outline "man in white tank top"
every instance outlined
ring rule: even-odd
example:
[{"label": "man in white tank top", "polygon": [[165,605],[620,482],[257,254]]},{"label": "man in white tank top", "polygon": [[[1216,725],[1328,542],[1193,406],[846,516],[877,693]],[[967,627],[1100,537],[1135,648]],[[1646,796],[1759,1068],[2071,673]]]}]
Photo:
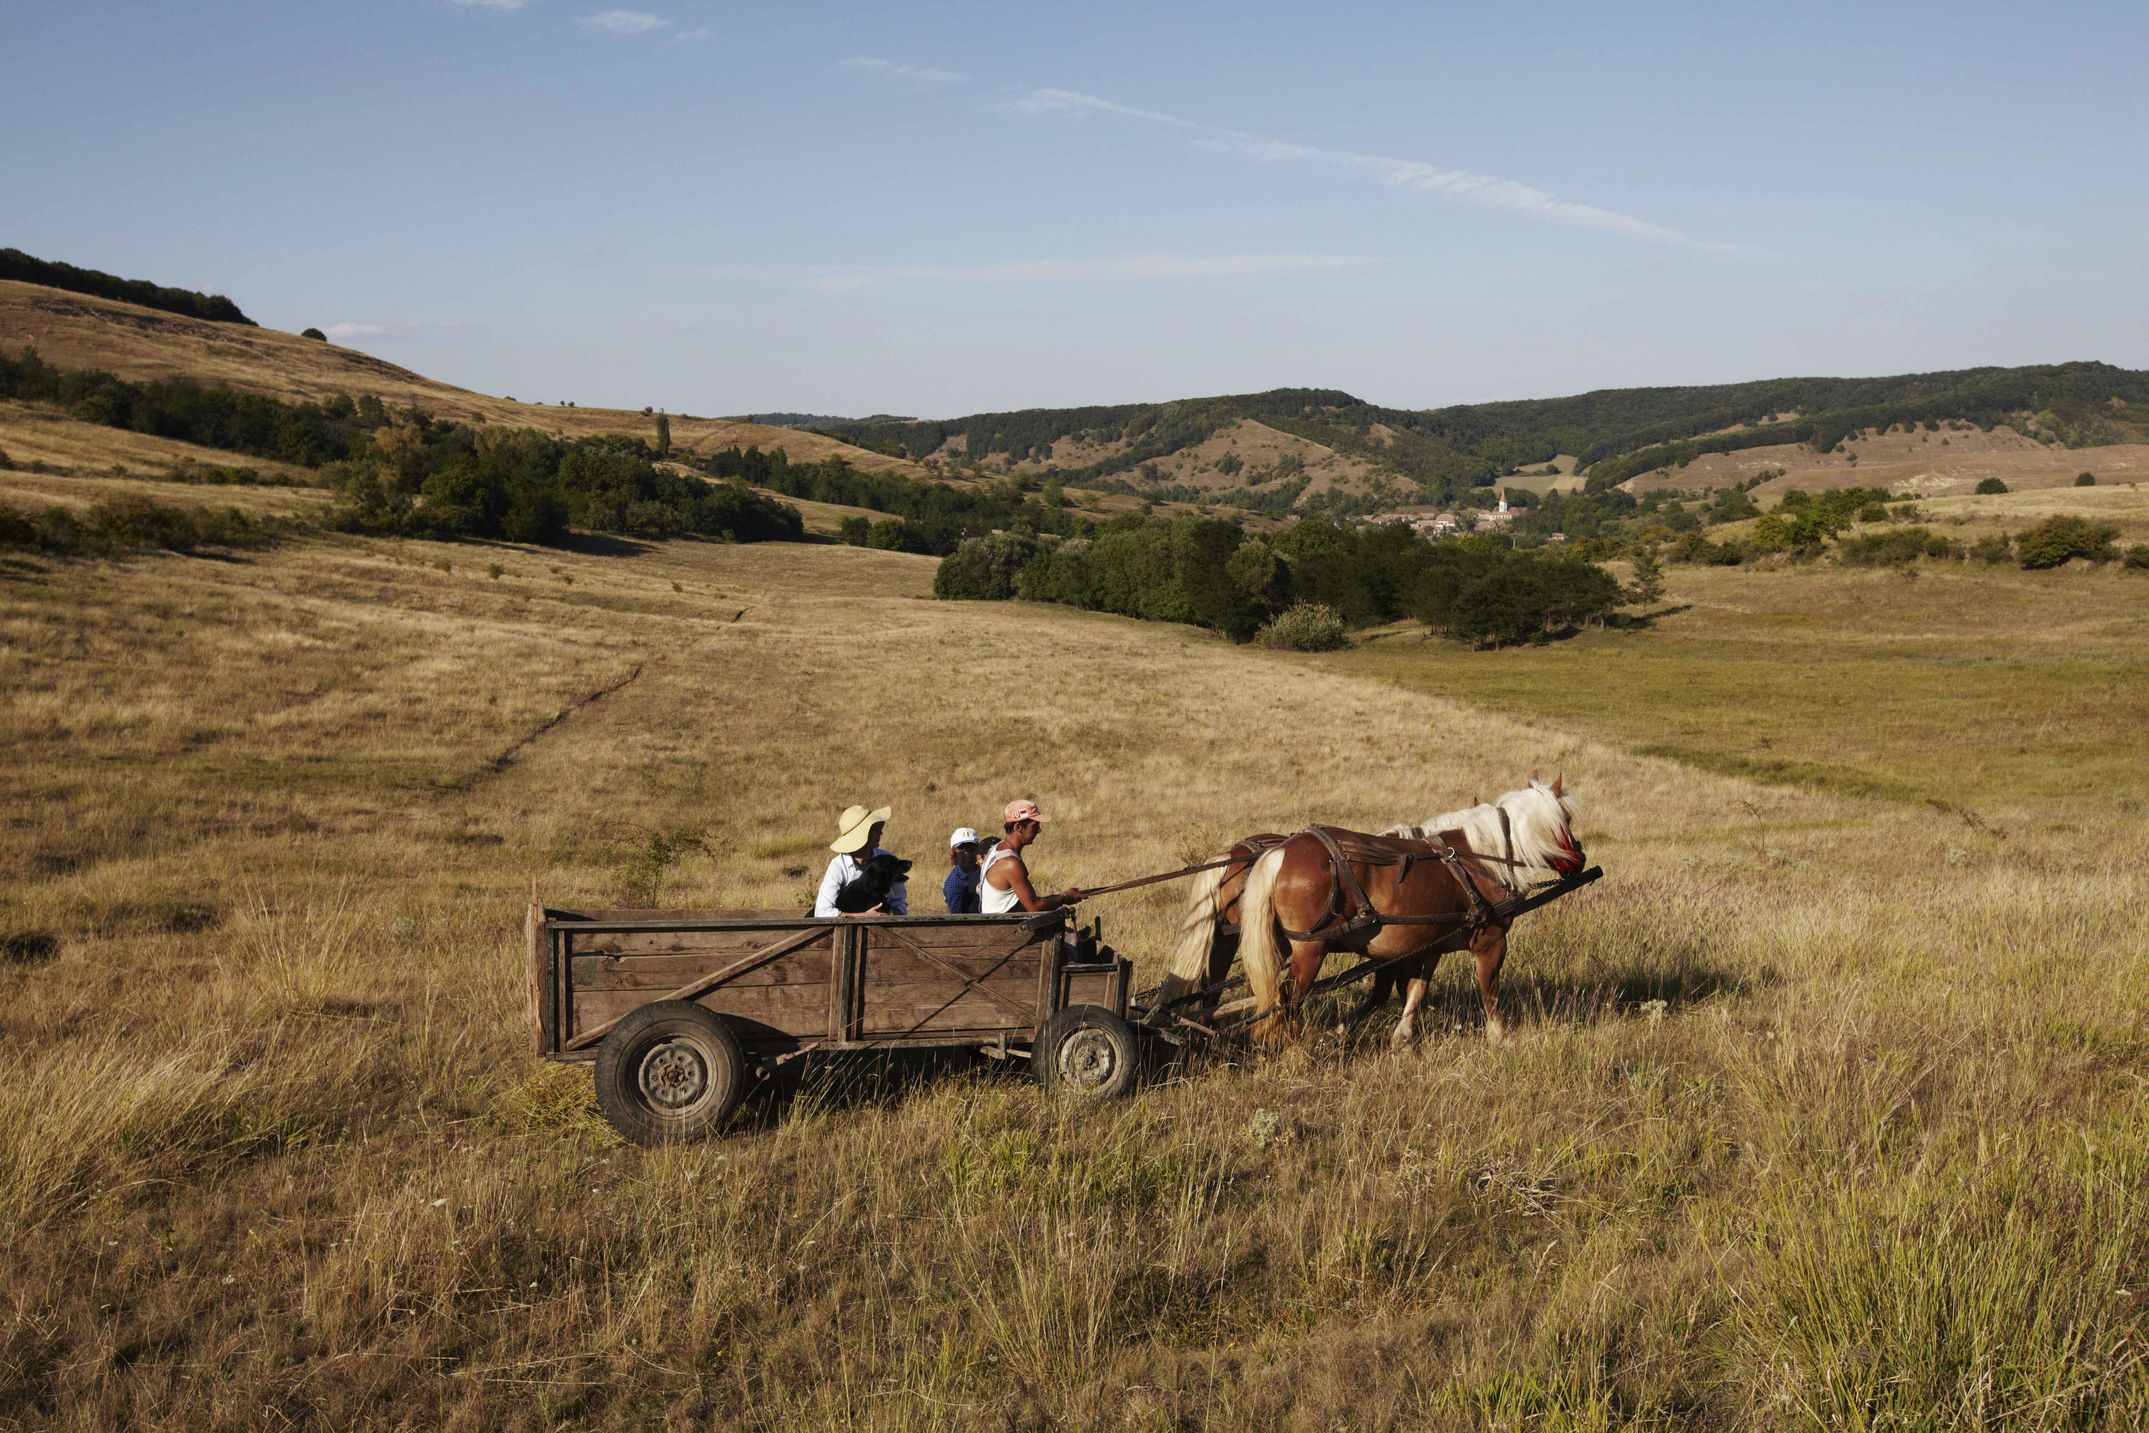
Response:
[{"label": "man in white tank top", "polygon": [[1078,888],[1070,888],[1063,893],[1040,897],[1033,889],[1021,851],[1041,834],[1043,824],[1048,820],[1032,800],[1020,799],[1008,803],[1003,812],[1004,838],[986,858],[981,870],[979,892],[981,913],[1002,915],[1016,910],[1047,911],[1074,905],[1084,897]]}]

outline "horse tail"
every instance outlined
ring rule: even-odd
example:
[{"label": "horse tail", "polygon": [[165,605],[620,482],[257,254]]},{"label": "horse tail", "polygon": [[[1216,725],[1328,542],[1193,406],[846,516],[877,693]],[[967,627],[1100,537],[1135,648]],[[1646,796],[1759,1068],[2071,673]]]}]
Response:
[{"label": "horse tail", "polygon": [[[1285,859],[1285,850],[1280,847],[1264,854],[1249,871],[1240,899],[1240,956],[1257,1011],[1270,1009],[1278,1004],[1281,992],[1281,964],[1273,904],[1275,887]],[[1283,1028],[1282,1014],[1278,1011],[1259,1022],[1256,1029],[1265,1040]]]},{"label": "horse tail", "polygon": [[[1211,981],[1209,963],[1215,946],[1217,926],[1221,912],[1220,893],[1230,870],[1219,867],[1197,874],[1165,979],[1160,988],[1160,999],[1169,1000],[1193,993]],[[1226,853],[1217,860],[1228,860],[1231,853]]]}]

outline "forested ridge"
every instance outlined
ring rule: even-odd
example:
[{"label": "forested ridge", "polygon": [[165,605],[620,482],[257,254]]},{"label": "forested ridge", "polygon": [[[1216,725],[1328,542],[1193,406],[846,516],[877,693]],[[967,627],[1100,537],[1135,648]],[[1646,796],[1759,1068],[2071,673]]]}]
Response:
[{"label": "forested ridge", "polygon": [[[860,446],[923,460],[958,438],[965,458],[974,464],[1035,463],[1068,484],[1117,480],[1148,462],[1200,444],[1230,423],[1249,419],[1359,458],[1416,483],[1422,500],[1444,502],[1562,453],[1576,455],[1597,488],[1704,452],[1801,442],[1823,451],[1864,428],[1964,420],[1982,426],[2030,420],[2058,441],[2078,447],[2142,440],[2149,432],[2149,374],[2092,361],[2008,368],[1994,367],[1865,378],[1785,378],[1735,384],[1599,390],[1569,397],[1462,405],[1418,412],[1371,405],[1339,390],[1292,389],[1156,403],[1021,410],[942,420],[830,423],[826,431]],[[1054,465],[1052,447],[1066,437],[1116,449],[1085,464]]]},{"label": "forested ridge", "polygon": [[210,321],[256,326],[228,297],[125,278],[56,261],[42,260],[14,248],[0,249],[0,279],[19,281],[106,298]]}]

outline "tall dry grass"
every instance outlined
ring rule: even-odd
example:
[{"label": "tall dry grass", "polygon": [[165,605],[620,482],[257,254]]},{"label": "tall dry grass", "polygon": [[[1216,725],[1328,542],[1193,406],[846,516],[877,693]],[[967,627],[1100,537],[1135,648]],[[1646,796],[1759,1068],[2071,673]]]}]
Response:
[{"label": "tall dry grass", "polygon": [[[1194,633],[1079,613],[920,601],[930,565],[861,549],[668,546],[627,558],[322,542],[228,564],[164,560],[12,570],[0,585],[0,766],[9,823],[0,935],[27,937],[0,968],[0,1212],[19,1233],[0,1256],[0,1420],[19,1426],[634,1427],[2129,1428],[2149,1414],[2141,1365],[2145,886],[2130,792],[2099,775],[2081,802],[2050,801],[1994,731],[1931,698],[1929,766],[1952,765],[1951,809],[1729,777],[1656,756],[1600,709],[1550,720],[1543,654],[1519,654],[1497,712],[1403,689],[1409,672],[1233,649]],[[1203,1054],[1104,1110],[1050,1103],[1018,1076],[953,1060],[822,1062],[757,1093],[726,1142],[654,1153],[621,1146],[593,1116],[584,1073],[532,1061],[521,1014],[520,913],[533,876],[549,901],[803,905],[832,814],[855,799],[893,803],[892,844],[930,864],[946,831],[1029,794],[1058,818],[1033,855],[1041,881],[1088,884],[1185,863],[1252,829],[1410,819],[1503,786],[1559,765],[1586,800],[1585,840],[1612,879],[1519,923],[1504,988],[1515,1038],[1489,1049],[1466,973],[1444,969],[1417,1049],[1387,1055],[1385,1021],[1342,1031],[1328,1005],[1284,1055]],[[1625,658],[1671,674],[1715,672],[1682,641],[1766,656],[1724,587],[1701,587],[1692,632],[1635,633]],[[1109,939],[1160,975],[1183,893],[1166,887],[1099,903]],[[1777,687],[1690,684],[1692,724],[1757,721]],[[2110,772],[2118,723],[2054,744],[2050,760]],[[2014,654],[2022,701],[2082,656],[2064,645]],[[1749,607],[1801,600],[1797,574],[1740,574]],[[1913,750],[1915,703],[1892,705],[1874,743]],[[1837,619],[1867,672],[1892,670],[1863,626]],[[2138,669],[2107,674],[2115,707],[2142,699]],[[2004,591],[2058,625],[2072,599]]]}]

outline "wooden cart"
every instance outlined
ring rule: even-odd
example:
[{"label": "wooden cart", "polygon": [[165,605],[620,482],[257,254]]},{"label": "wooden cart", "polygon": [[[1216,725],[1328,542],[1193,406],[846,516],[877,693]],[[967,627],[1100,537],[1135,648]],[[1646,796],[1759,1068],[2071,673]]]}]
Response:
[{"label": "wooden cart", "polygon": [[597,1099],[608,1121],[629,1139],[648,1144],[698,1139],[720,1128],[746,1092],[751,1074],[808,1052],[931,1046],[973,1047],[1003,1058],[1027,1058],[1042,1084],[1092,1097],[1117,1097],[1131,1088],[1139,1048],[1126,1016],[1131,964],[1102,944],[1094,925],[1070,943],[1066,911],[983,916],[868,916],[818,920],[791,912],[719,910],[631,911],[557,909],[531,904],[526,922],[531,1030],[537,1054],[560,1061],[594,1061]]}]

